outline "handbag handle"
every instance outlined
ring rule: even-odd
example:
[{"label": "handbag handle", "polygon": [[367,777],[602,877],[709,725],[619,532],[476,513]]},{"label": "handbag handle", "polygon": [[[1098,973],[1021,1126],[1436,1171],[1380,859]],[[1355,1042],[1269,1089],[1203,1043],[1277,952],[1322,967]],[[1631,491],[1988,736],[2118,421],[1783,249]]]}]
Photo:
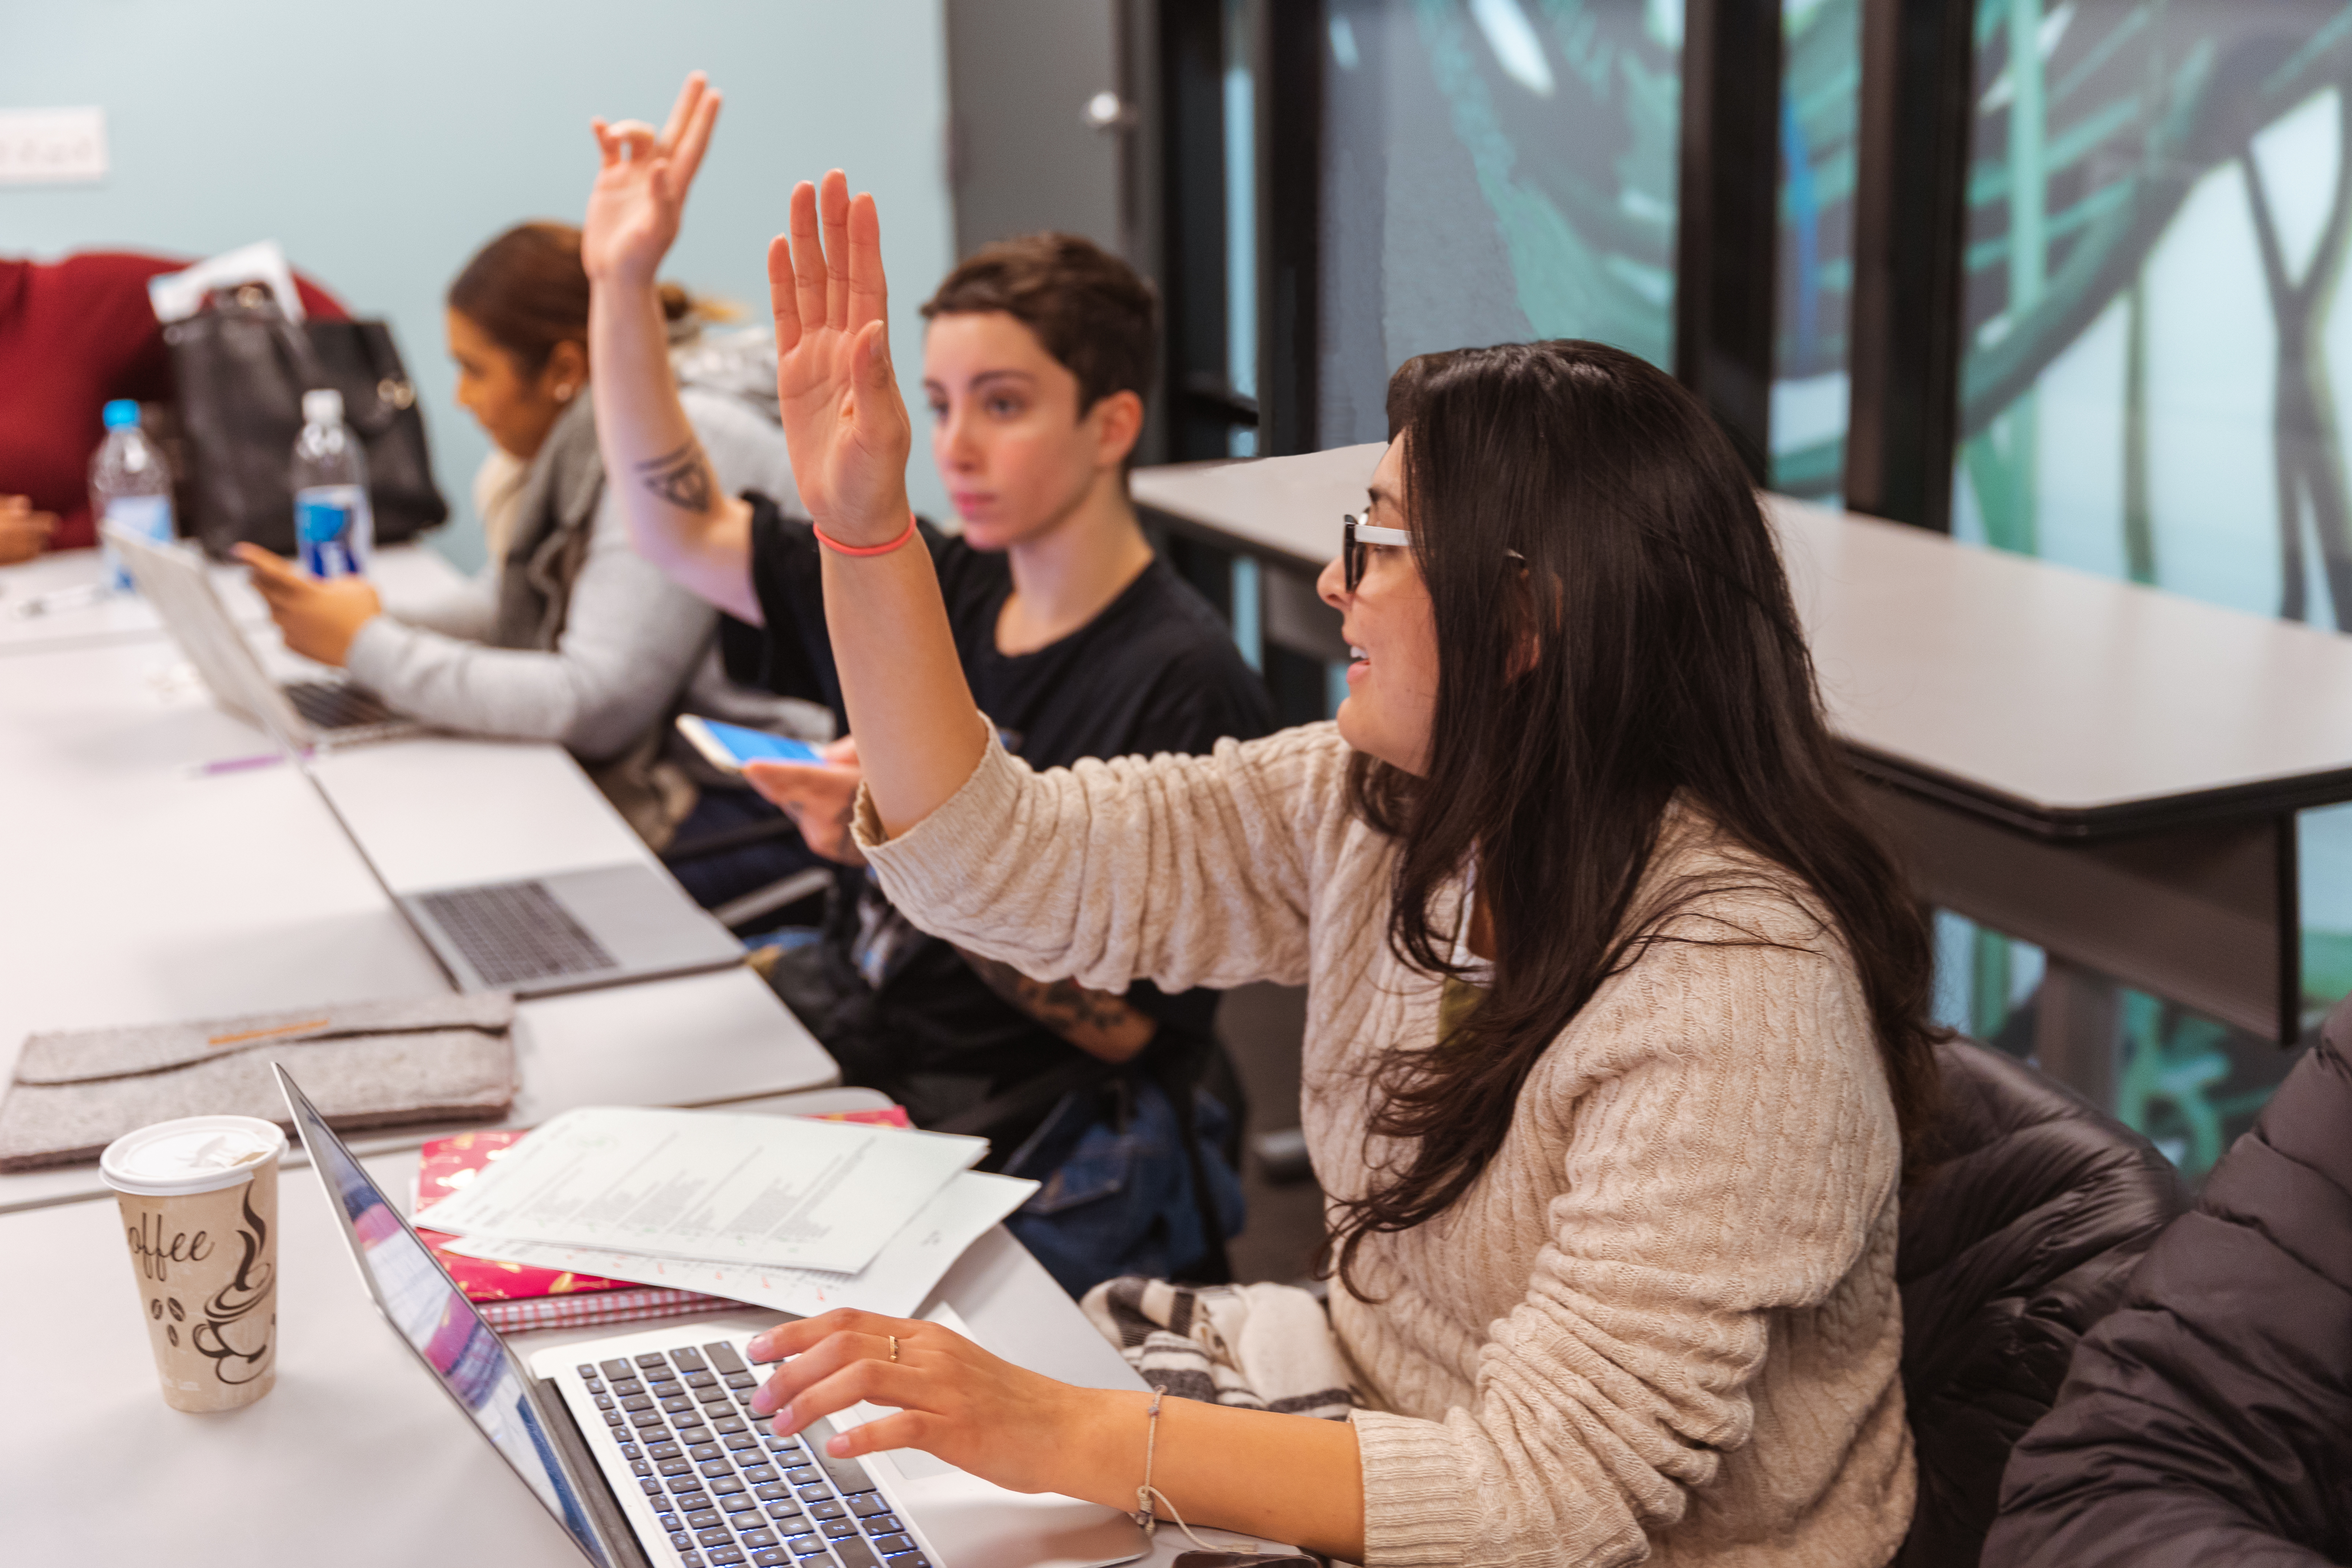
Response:
[{"label": "handbag handle", "polygon": [[[361,328],[359,337],[363,351],[378,375],[373,386],[374,406],[362,408],[347,402],[343,419],[364,439],[379,439],[392,430],[402,414],[415,403],[415,388],[396,364],[388,369],[381,363],[377,335]],[[248,282],[235,290],[234,301],[254,318],[267,325],[294,373],[295,378],[305,390],[331,387],[307,335],[287,317],[265,286]]]}]

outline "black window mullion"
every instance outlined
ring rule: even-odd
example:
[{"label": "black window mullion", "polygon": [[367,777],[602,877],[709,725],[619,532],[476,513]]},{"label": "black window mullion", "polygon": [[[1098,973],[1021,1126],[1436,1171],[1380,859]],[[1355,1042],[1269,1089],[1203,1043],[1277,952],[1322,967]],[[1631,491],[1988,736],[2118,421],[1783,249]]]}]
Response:
[{"label": "black window mullion", "polygon": [[1675,374],[1715,413],[1760,485],[1769,472],[1779,207],[1782,24],[1780,0],[1686,0],[1683,40],[1675,321]]},{"label": "black window mullion", "polygon": [[1262,456],[1315,451],[1318,442],[1318,227],[1323,76],[1328,22],[1322,0],[1255,0],[1251,9],[1256,34],[1255,103],[1259,353],[1257,449]]},{"label": "black window mullion", "polygon": [[1851,405],[1843,494],[1848,508],[1943,532],[1950,531],[1954,466],[1958,437],[1968,159],[1973,100],[1973,6],[1965,0],[1865,0],[1862,26],[1862,72],[1850,331]]}]

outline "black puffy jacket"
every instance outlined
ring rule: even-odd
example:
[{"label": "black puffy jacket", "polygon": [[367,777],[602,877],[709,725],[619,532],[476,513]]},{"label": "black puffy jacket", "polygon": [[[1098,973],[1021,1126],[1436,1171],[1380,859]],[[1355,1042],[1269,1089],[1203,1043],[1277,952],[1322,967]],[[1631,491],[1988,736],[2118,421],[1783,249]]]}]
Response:
[{"label": "black puffy jacket", "polygon": [[2089,1335],[2075,1356],[2058,1405],[2019,1445],[2004,1479],[2001,1512],[1982,1559],[1988,1568],[2160,1568],[2188,1564],[2267,1568],[2352,1563],[2352,1003],[2330,1016],[2320,1044],[2294,1068],[2256,1124],[2214,1171],[2195,1210],[2168,1228],[2131,1281],[2126,1305]]},{"label": "black puffy jacket", "polygon": [[2183,1205],[2171,1166],[2147,1141],[2021,1062],[1957,1037],[1937,1047],[1943,1104],[1927,1150],[1932,1170],[1902,1197],[1897,1272],[1906,1325],[1902,1373],[1918,1467],[1917,1505],[1895,1568],[1974,1568],[1998,1504],[2002,1471],[2014,1442],[2051,1408],[2080,1337],[2121,1303],[2131,1271]]}]

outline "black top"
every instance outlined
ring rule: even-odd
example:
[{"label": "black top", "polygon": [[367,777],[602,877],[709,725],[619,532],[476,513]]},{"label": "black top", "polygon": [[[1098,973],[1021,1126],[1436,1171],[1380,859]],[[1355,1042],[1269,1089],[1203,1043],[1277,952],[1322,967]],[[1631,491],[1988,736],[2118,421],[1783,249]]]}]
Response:
[{"label": "black top", "polygon": [[2352,1003],[2331,1013],[2317,1042],[2288,1075],[2252,1131],[2240,1139],[2209,1177],[2195,1209],[2167,1229],[2130,1279],[2126,1303],[2092,1331],[2074,1357],[2059,1403],[2021,1442],[2004,1474],[2001,1510],[1982,1562],[2009,1568],[2113,1568],[2225,1563],[2284,1568],[2352,1563]]},{"label": "black top", "polygon": [[[1039,770],[1090,757],[1207,752],[1220,737],[1254,738],[1276,727],[1265,687],[1243,660],[1225,625],[1202,597],[1158,559],[1086,626],[1035,652],[1006,656],[995,646],[996,623],[1013,587],[1006,557],[980,552],[922,524],[921,534],[934,559],[960,658],[976,701],[1013,753]],[[822,954],[832,1005],[803,1018],[842,1064],[845,1081],[881,1089],[906,1103],[919,1123],[930,1124],[1084,1054],[996,995],[949,944],[914,931],[888,906],[867,873],[846,873],[828,915]],[[847,726],[824,616],[818,549],[811,525],[753,493],[751,576],[767,629],[758,680],[778,693],[824,702]],[[1159,1020],[1160,1036],[1207,1037],[1216,997],[1204,990],[1170,998],[1140,982],[1127,999]]]}]

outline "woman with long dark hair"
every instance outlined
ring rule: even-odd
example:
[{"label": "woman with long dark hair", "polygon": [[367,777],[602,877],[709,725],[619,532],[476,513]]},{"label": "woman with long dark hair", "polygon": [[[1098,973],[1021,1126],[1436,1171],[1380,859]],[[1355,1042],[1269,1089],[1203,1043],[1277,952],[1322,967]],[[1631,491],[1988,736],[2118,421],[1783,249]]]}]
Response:
[{"label": "woman with long dark hair", "polygon": [[1029,972],[1099,987],[1305,981],[1309,994],[1303,1122],[1334,1227],[1330,1326],[1357,1383],[1347,1423],[1171,1399],[1070,1388],[1007,1365],[939,1326],[839,1312],[777,1328],[758,1349],[787,1361],[761,1395],[784,1432],[863,1399],[898,1411],[831,1439],[837,1454],[914,1446],[1000,1482],[1131,1506],[1144,1475],[1181,1514],[1366,1563],[1711,1562],[1881,1564],[1900,1544],[1913,1500],[1894,1268],[1903,1150],[1932,1089],[1924,914],[1865,825],[1830,735],[1775,546],[1741,466],[1701,407],[1660,371],[1603,345],[1559,342],[1457,352],[1409,364],[1393,385],[1394,437],[1321,585],[1355,652],[1339,719],[1194,758],[1129,759],[1035,773],[1006,756],[969,701],[924,552],[902,549],[907,420],[889,379],[876,214],[835,174],[819,197],[803,184],[771,258],[785,429],[822,539],[832,635],[866,773],[858,837],[895,903],[921,925]]}]

